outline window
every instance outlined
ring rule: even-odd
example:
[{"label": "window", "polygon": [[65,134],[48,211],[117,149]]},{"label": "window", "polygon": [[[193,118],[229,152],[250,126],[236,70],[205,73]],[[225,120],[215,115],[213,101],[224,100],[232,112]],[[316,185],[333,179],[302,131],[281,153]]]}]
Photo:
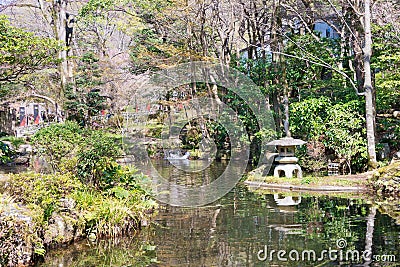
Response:
[{"label": "window", "polygon": [[329,38],[330,36],[330,28],[327,28],[326,31],[326,37]]}]

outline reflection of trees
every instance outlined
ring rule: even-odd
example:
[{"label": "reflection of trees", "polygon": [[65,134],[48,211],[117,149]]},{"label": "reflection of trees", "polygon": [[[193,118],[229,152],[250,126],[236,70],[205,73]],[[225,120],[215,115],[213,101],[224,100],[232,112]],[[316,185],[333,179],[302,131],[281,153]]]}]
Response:
[{"label": "reflection of trees", "polygon": [[[349,250],[356,249],[361,253],[366,250],[370,250],[375,254],[394,254],[399,251],[400,245],[398,237],[399,226],[394,226],[393,221],[389,216],[383,215],[377,212],[377,206],[371,206],[366,204],[363,200],[357,199],[347,199],[323,197],[308,198],[302,203],[303,207],[299,209],[297,220],[302,223],[306,230],[306,238],[320,242],[321,240],[327,244],[323,248],[336,246],[335,241],[343,237],[347,241],[347,245],[343,250]],[[365,266],[369,266],[371,262],[365,262]]]},{"label": "reflection of trees", "polygon": [[[313,249],[318,253],[330,247],[335,250],[337,239],[344,238],[348,244],[346,249],[356,249],[362,252],[365,248],[365,238],[368,231],[366,224],[368,212],[368,206],[361,201],[324,197],[302,197],[301,205],[289,207],[277,206],[272,195],[260,195],[250,194],[242,190],[236,190],[229,199],[234,199],[233,203],[229,200],[219,200],[221,206],[193,209],[185,209],[168,207],[161,215],[160,223],[169,229],[156,229],[155,234],[160,241],[156,242],[158,259],[166,265],[215,266],[259,266],[264,266],[266,262],[260,262],[256,257],[258,251],[267,245],[269,251],[283,249],[295,249],[299,251],[306,249]],[[305,263],[301,266],[313,266],[314,263]],[[275,258],[273,264],[283,264]],[[381,246],[379,244],[374,243],[374,247]],[[372,218],[372,214],[368,215]]]},{"label": "reflection of trees", "polygon": [[396,220],[396,223],[400,225],[400,199],[396,200],[390,198],[388,199],[384,199],[380,201],[375,201],[375,203],[378,207],[380,213],[385,214],[386,214],[395,220]]},{"label": "reflection of trees", "polygon": [[[156,226],[145,230],[137,237],[132,237],[118,244],[101,243],[99,247],[88,247],[83,244],[69,252],[69,256],[54,262],[62,263],[66,266],[141,266],[136,262],[148,260],[155,256],[151,251],[146,251],[147,244],[156,245],[156,255],[160,266],[266,266],[270,265],[281,266],[294,266],[293,262],[278,262],[275,256],[273,262],[260,262],[257,258],[257,252],[267,246],[269,251],[283,249],[288,250],[295,249],[299,251],[306,249],[312,249],[319,252],[330,247],[336,249],[335,241],[339,238],[345,238],[348,244],[346,249],[355,249],[362,251],[372,244],[373,254],[396,254],[400,249],[398,236],[400,227],[394,225],[389,216],[383,215],[375,208],[371,208],[362,201],[325,197],[308,197],[302,196],[300,205],[288,209],[277,205],[273,195],[262,195],[252,194],[238,187],[226,197],[207,207],[197,208],[182,208],[167,206],[162,206],[159,213]],[[301,262],[296,266],[316,266],[315,262]],[[320,231],[306,231],[316,224],[321,224]],[[303,231],[291,231],[300,225]]]},{"label": "reflection of trees", "polygon": [[85,240],[74,244],[63,249],[55,250],[51,251],[46,255],[45,259],[49,264],[44,263],[44,266],[139,266],[148,266],[156,259],[155,250],[154,252],[155,247],[150,245],[147,241],[141,239],[129,237],[104,240],[99,240],[95,244]]},{"label": "reflection of trees", "polygon": [[166,160],[158,161],[155,166],[160,175],[165,178],[172,182],[182,185],[196,187],[194,186],[199,186],[206,185],[210,183],[219,177],[224,171],[227,165],[227,162],[222,162],[219,164],[212,164],[207,168],[201,171],[193,172],[190,168],[193,164],[195,169],[202,169],[202,165],[209,163],[205,161],[190,161],[187,166],[181,166],[184,170],[177,168]]},{"label": "reflection of trees", "polygon": [[187,209],[168,207],[160,215],[160,225],[168,228],[156,229],[156,235],[160,241],[156,243],[158,259],[166,265],[171,266],[187,264],[191,266],[233,266],[254,265],[255,263],[264,264],[258,261],[256,257],[258,251],[266,244],[273,245],[277,244],[285,246],[289,243],[294,246],[299,243],[290,236],[291,228],[294,224],[294,212],[280,211],[271,195],[266,197],[249,194],[241,189],[233,193],[234,202],[221,200],[220,206],[205,208]]},{"label": "reflection of trees", "polygon": [[[400,206],[398,201],[391,200],[391,203],[380,203],[376,205],[377,212],[376,213],[374,223],[372,240],[373,242],[373,253],[381,255],[390,254],[395,254],[397,262],[400,258],[400,241],[399,237],[400,221]],[[393,217],[396,221],[392,220]]]},{"label": "reflection of trees", "polygon": [[306,228],[307,238],[316,239],[321,239],[321,235],[326,242],[331,242],[325,247],[335,246],[335,241],[341,238],[345,238],[349,245],[355,248],[355,244],[364,237],[365,225],[362,220],[362,217],[366,215],[366,205],[361,203],[355,204],[351,199],[346,199],[323,197],[312,197],[305,200],[303,206],[298,215],[298,219]]}]

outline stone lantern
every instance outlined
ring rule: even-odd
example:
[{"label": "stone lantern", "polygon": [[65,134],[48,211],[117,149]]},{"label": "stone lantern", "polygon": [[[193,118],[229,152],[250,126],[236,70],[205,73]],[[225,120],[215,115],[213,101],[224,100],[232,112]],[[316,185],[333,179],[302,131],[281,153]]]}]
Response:
[{"label": "stone lantern", "polygon": [[298,159],[295,155],[295,147],[307,143],[299,139],[295,139],[290,137],[285,137],[280,139],[269,142],[266,146],[276,146],[278,151],[278,155],[275,159],[276,164],[277,164],[274,170],[274,176],[278,178],[283,171],[286,177],[292,178],[294,173],[298,178],[302,178],[302,172],[301,168],[297,163]]}]

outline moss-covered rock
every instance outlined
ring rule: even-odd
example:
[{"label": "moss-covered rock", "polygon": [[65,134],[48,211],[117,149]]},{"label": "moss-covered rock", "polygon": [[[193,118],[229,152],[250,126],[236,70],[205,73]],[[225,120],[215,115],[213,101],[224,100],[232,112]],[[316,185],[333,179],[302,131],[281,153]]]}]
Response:
[{"label": "moss-covered rock", "polygon": [[384,195],[389,195],[398,198],[400,197],[400,161],[397,161],[389,165],[381,168],[380,168],[374,172],[370,180],[369,186],[375,191],[379,194]]},{"label": "moss-covered rock", "polygon": [[37,231],[37,225],[30,215],[30,211],[14,202],[13,198],[5,195],[0,195],[0,266],[25,266],[30,264],[34,260],[35,252],[40,254],[42,248],[42,244]]}]

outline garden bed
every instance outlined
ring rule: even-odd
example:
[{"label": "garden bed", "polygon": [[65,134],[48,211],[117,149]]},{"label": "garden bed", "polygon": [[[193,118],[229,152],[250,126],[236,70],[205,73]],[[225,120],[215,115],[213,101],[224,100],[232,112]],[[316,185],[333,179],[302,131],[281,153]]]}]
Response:
[{"label": "garden bed", "polygon": [[[109,190],[99,190],[81,183],[77,178],[70,174],[51,174],[23,173],[9,175],[9,179],[5,183],[5,191],[0,196],[0,266],[29,266],[46,253],[47,249],[70,243],[83,238],[96,239],[102,237],[113,237],[122,236],[137,230],[150,219],[156,205],[154,201],[146,197],[147,193],[139,187],[130,190],[119,187],[114,187]],[[134,177],[138,179],[140,175]]]}]

